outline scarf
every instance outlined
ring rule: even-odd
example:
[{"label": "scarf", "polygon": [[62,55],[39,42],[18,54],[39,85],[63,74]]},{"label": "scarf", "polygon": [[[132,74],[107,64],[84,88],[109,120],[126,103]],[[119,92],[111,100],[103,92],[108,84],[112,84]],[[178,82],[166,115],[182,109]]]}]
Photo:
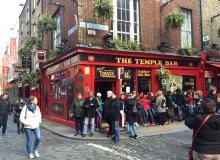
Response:
[{"label": "scarf", "polygon": [[35,113],[36,109],[36,106],[32,104],[27,104],[27,106],[28,110],[29,110],[34,113]]}]

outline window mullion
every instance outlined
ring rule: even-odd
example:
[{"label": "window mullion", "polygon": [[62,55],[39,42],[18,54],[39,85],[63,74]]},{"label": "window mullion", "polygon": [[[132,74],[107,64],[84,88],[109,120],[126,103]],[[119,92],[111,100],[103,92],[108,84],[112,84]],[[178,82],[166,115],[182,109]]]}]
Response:
[{"label": "window mullion", "polygon": [[128,0],[130,1],[129,6],[130,4],[130,39],[133,40],[134,40],[134,6],[133,8],[134,4],[133,6],[133,0]]}]

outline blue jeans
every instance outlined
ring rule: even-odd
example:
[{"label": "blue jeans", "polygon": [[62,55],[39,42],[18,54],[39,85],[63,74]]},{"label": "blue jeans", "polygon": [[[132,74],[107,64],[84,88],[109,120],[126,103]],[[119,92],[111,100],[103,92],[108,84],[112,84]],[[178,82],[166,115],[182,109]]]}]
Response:
[{"label": "blue jeans", "polygon": [[115,140],[119,140],[120,138],[120,134],[119,121],[115,121],[115,130],[114,134]]},{"label": "blue jeans", "polygon": [[[26,136],[27,140],[26,147],[28,154],[34,153],[32,152],[35,151],[37,148],[41,140],[41,134],[40,127],[39,127],[35,129],[24,128],[24,129]],[[35,140],[34,147],[32,147],[32,132],[33,132],[35,136]]]},{"label": "blue jeans", "polygon": [[129,130],[132,137],[134,137],[134,135],[137,135],[137,130],[134,124],[135,123],[129,123]]},{"label": "blue jeans", "polygon": [[[89,118],[87,117],[85,117],[84,123],[83,134],[87,134],[88,125],[89,121]],[[91,118],[91,122],[90,133],[94,133],[94,132],[95,118]]]}]

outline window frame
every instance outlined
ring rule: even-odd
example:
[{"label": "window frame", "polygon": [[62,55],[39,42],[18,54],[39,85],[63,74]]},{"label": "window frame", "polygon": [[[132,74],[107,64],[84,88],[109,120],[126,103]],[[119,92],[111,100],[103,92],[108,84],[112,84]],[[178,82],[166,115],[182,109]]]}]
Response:
[{"label": "window frame", "polygon": [[[140,40],[140,24],[139,19],[140,13],[139,0],[129,0],[129,2],[128,7],[126,4],[127,0],[124,0],[125,3],[124,6],[119,7],[118,5],[118,1],[117,0],[113,0],[113,4],[114,8],[113,16],[112,20],[111,29],[110,31],[113,33],[113,37],[118,37],[118,34],[121,34],[121,39],[123,40],[122,37],[123,37],[122,35],[126,35],[126,34],[130,37],[129,40],[135,40],[135,35],[137,38],[137,40],[136,40],[139,44]],[[137,21],[135,23],[135,19],[134,14],[135,16],[134,2],[136,2],[136,10],[137,14],[136,15],[136,19]],[[121,29],[119,32],[118,28],[118,24],[121,23],[121,25],[125,25],[121,28],[125,27],[124,28],[124,32],[123,29]],[[129,21],[128,18],[126,20],[126,11],[130,12],[129,13]],[[118,10],[120,10],[121,14],[121,19],[117,19],[119,18],[118,14]],[[126,27],[126,26],[126,22],[128,26],[129,25],[128,33]],[[137,25],[137,30],[136,28],[137,33],[135,33],[135,24]],[[124,16],[125,19],[123,19],[123,13],[121,12],[125,12],[124,14],[125,18]],[[128,39],[125,40],[128,41]],[[125,24],[123,24],[124,22]],[[121,2],[122,4],[122,1]]]},{"label": "window frame", "polygon": [[[59,12],[54,16],[54,17],[57,27],[57,28],[53,33],[53,48],[56,48],[57,45],[61,44],[61,37],[62,39],[61,32],[61,16]],[[59,21],[59,25],[58,23]]]},{"label": "window frame", "polygon": [[[184,22],[182,26],[181,25],[180,34],[180,44],[181,48],[190,47],[194,46],[193,45],[193,28],[192,24],[193,26],[192,17],[192,10],[188,9],[181,9],[181,11],[184,16]],[[183,35],[184,33],[186,37],[190,38],[191,39],[187,39],[187,42],[183,42]],[[191,24],[187,24],[185,23],[186,21],[186,17],[189,16],[188,22]],[[183,28],[188,25],[189,27],[187,28]]]}]

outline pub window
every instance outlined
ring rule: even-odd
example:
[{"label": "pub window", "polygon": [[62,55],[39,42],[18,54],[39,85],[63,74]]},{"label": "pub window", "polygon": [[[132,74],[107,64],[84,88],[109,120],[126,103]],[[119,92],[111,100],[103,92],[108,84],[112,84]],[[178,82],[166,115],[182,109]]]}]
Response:
[{"label": "pub window", "polygon": [[66,79],[62,79],[61,82],[61,96],[66,96],[67,92],[66,94]]},{"label": "pub window", "polygon": [[139,9],[138,0],[113,0],[114,12],[113,18],[111,21],[111,32],[113,32],[113,36],[115,37],[119,37],[123,41],[135,40],[135,41],[139,42]]},{"label": "pub window", "polygon": [[122,93],[133,93],[131,92],[135,91],[134,83],[135,85],[134,78],[134,69],[126,68],[124,68],[124,71],[122,73]]},{"label": "pub window", "polygon": [[56,90],[55,82],[53,80],[51,83],[51,98],[55,98]]},{"label": "pub window", "polygon": [[184,16],[184,22],[181,28],[181,48],[192,47],[192,31],[191,16],[191,11],[189,10],[184,9],[183,8],[182,13]]},{"label": "pub window", "polygon": [[53,40],[54,48],[57,48],[55,47],[61,44],[61,17],[59,13],[55,16],[55,19],[54,17],[57,27],[58,28],[54,31],[53,36]]},{"label": "pub window", "polygon": [[60,80],[56,80],[55,83],[55,87],[56,93],[55,94],[55,98],[58,99],[60,98],[60,90],[61,92],[60,85]]},{"label": "pub window", "polygon": [[138,91],[139,93],[144,92],[142,93],[146,94],[151,91],[151,72],[152,71],[143,69],[141,70],[137,70],[138,84]]}]

